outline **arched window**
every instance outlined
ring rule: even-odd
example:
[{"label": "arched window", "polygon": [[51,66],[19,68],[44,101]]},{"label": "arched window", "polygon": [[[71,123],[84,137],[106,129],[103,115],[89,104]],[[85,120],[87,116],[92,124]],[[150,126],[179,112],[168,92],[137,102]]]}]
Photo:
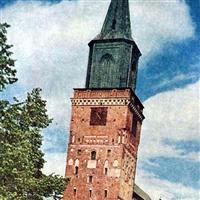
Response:
[{"label": "arched window", "polygon": [[108,160],[106,160],[104,164],[104,174],[107,175],[108,173]]},{"label": "arched window", "polygon": [[107,188],[105,191],[104,189],[104,197],[107,198],[108,194]]},{"label": "arched window", "polygon": [[106,166],[104,169],[104,174],[107,175],[108,173],[108,168]]},{"label": "arched window", "polygon": [[107,87],[107,86],[111,87],[113,84],[115,80],[115,76],[112,75],[115,74],[115,67],[114,63],[115,63],[113,56],[110,54],[107,53],[101,57],[100,62],[100,80],[97,81],[100,83],[98,83],[100,87]]},{"label": "arched window", "polygon": [[74,192],[73,190],[74,196],[76,196],[77,190],[75,186],[74,188]]},{"label": "arched window", "polygon": [[79,160],[77,158],[75,161],[75,175],[78,175],[79,169]]},{"label": "arched window", "polygon": [[92,197],[92,189],[90,187],[89,193],[89,197]]},{"label": "arched window", "polygon": [[92,151],[91,154],[91,160],[96,160],[96,151]]},{"label": "arched window", "polygon": [[75,175],[78,175],[79,167],[77,165],[75,168]]}]

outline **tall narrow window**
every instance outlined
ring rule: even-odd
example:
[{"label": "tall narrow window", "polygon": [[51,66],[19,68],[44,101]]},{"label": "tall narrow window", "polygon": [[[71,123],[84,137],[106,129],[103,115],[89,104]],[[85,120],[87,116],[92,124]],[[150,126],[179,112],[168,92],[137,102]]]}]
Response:
[{"label": "tall narrow window", "polygon": [[107,175],[108,173],[108,160],[106,160],[104,164],[104,174]]},{"label": "tall narrow window", "polygon": [[77,177],[79,170],[79,160],[77,158],[75,161],[75,174]]},{"label": "tall narrow window", "polygon": [[108,195],[108,191],[106,190],[104,190],[104,196],[106,199]]},{"label": "tall narrow window", "polygon": [[108,173],[108,168],[106,168],[108,167],[104,168],[104,174],[107,175]]},{"label": "tall narrow window", "polygon": [[112,29],[115,30],[116,28],[116,20],[114,19],[112,23]]},{"label": "tall narrow window", "polygon": [[77,191],[75,186],[73,192],[74,196],[76,196]]},{"label": "tall narrow window", "polygon": [[111,149],[107,150],[107,156],[108,158],[111,154],[111,150],[109,150]]},{"label": "tall narrow window", "polygon": [[91,154],[91,160],[96,160],[96,151],[92,151]]},{"label": "tall narrow window", "polygon": [[79,167],[77,165],[75,168],[75,175],[78,175]]},{"label": "tall narrow window", "polygon": [[93,179],[93,177],[91,176],[89,176],[89,183],[92,183]]},{"label": "tall narrow window", "polygon": [[90,189],[89,192],[89,197],[92,197],[92,189]]},{"label": "tall narrow window", "polygon": [[[100,60],[100,64],[98,68],[99,68],[97,76],[99,77],[98,82],[98,86],[101,87],[114,87],[116,82],[116,76],[113,76],[113,74],[117,73],[114,57],[110,54],[106,53],[107,54],[104,54]],[[115,23],[113,23],[113,30],[115,27]]]}]

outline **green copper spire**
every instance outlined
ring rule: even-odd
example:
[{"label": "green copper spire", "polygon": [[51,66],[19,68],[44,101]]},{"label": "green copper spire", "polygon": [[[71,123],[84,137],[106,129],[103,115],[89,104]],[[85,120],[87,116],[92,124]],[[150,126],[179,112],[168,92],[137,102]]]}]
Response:
[{"label": "green copper spire", "polygon": [[100,39],[110,39],[119,38],[132,39],[131,34],[131,25],[130,18],[129,5],[128,0],[112,0],[109,8],[100,34],[97,38]]},{"label": "green copper spire", "polygon": [[93,40],[89,43],[90,51],[89,55],[87,75],[86,80],[86,88],[132,88],[134,92],[136,87],[137,71],[138,61],[141,54],[136,44],[133,40],[131,36],[131,26],[130,19],[129,4],[128,0],[112,0],[101,31],[99,35]]}]

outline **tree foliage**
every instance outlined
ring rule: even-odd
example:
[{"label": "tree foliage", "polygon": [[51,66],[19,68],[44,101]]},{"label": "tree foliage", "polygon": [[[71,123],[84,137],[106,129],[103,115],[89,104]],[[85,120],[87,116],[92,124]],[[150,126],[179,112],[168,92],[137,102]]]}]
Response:
[{"label": "tree foliage", "polygon": [[[59,199],[66,185],[66,180],[56,175],[46,175],[41,172],[44,164],[43,154],[41,150],[42,141],[41,130],[49,126],[52,120],[47,116],[46,103],[41,97],[41,89],[32,89],[32,92],[28,93],[25,101],[19,102],[15,97],[13,104],[6,100],[0,100],[0,199],[5,200],[41,200],[45,197],[52,197],[55,199]],[[0,88],[5,88],[7,84],[13,83],[9,77],[15,76],[16,71],[11,69],[9,70],[4,70],[10,67],[6,61],[3,65],[2,60],[9,60],[10,53],[6,54],[1,50],[0,55],[1,68],[0,73]],[[5,27],[1,29],[0,33],[6,33],[5,28],[9,26],[1,23],[0,27]],[[5,34],[0,34],[0,40],[5,42],[7,41]]]},{"label": "tree foliage", "polygon": [[13,54],[10,50],[10,48],[13,46],[7,44],[7,38],[6,36],[7,32],[7,28],[10,26],[6,23],[1,24],[0,22],[0,91],[1,91],[6,88],[4,87],[8,84],[11,84],[17,81],[16,74],[16,69],[12,69],[14,68],[15,60],[12,59],[11,56]]}]

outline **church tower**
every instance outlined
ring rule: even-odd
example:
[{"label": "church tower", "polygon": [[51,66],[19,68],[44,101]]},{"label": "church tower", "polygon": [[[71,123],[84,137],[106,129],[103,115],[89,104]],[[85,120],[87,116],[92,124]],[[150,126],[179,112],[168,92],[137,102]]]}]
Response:
[{"label": "church tower", "polygon": [[142,122],[144,118],[143,113],[143,106],[138,98],[135,94],[138,61],[141,54],[131,35],[131,28],[129,6],[128,0],[112,0],[100,34],[89,43],[90,50],[85,88],[79,89],[74,89],[74,95],[72,99],[72,111],[66,170],[66,177],[71,179],[65,191],[63,199],[68,200],[132,200],[133,196],[133,188],[135,183],[135,179],[137,156],[138,147],[140,139],[140,134]]}]

